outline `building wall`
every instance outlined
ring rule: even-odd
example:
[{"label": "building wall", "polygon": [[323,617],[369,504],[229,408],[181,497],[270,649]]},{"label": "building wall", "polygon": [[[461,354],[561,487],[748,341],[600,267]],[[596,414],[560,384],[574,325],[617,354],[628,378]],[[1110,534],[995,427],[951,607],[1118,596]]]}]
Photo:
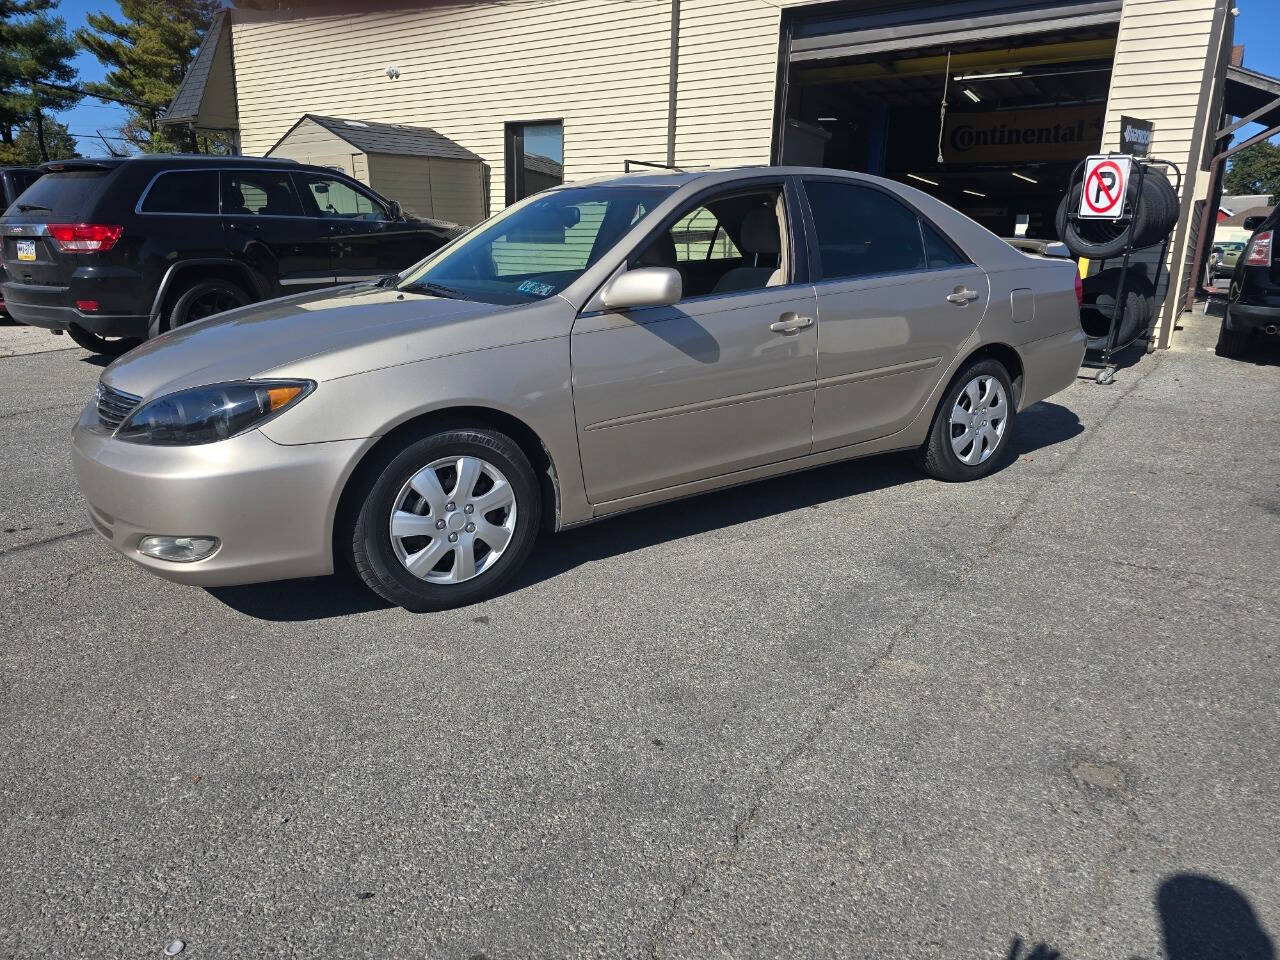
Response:
[{"label": "building wall", "polygon": [[[308,17],[274,12],[236,11],[233,30],[242,149],[245,154],[262,154],[306,111],[428,126],[479,154],[491,168],[491,196],[503,197],[503,123],[509,121],[563,119],[566,177],[572,180],[621,172],[623,158],[665,160],[670,7],[665,0],[514,0],[510,2],[446,3],[427,8]],[[383,70],[392,64],[400,69],[400,79],[388,80]]]},{"label": "building wall", "polygon": [[1189,254],[1190,221],[1195,211],[1194,203],[1206,197],[1208,182],[1200,170],[1207,118],[1201,115],[1201,104],[1217,92],[1205,89],[1207,65],[1217,61],[1219,35],[1214,34],[1224,0],[1124,0],[1104,130],[1103,151],[1119,150],[1120,115],[1129,115],[1153,122],[1155,126],[1150,155],[1176,161],[1186,174],[1183,192],[1183,215],[1175,231],[1166,266],[1172,269],[1173,287],[1165,299],[1159,330],[1160,343],[1167,346],[1181,291],[1178,279]]},{"label": "building wall", "polygon": [[400,203],[405,212],[415,216],[445,220],[469,226],[486,218],[484,182],[485,169],[475,161],[378,154],[369,154],[368,158],[370,183],[381,194]]}]

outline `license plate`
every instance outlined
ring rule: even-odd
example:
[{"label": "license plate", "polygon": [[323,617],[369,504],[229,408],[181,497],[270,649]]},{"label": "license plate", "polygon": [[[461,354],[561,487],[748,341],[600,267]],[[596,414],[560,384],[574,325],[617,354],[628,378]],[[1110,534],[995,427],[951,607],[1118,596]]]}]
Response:
[{"label": "license plate", "polygon": [[35,241],[31,240],[17,240],[16,245],[17,260],[22,261],[36,261],[36,248]]}]

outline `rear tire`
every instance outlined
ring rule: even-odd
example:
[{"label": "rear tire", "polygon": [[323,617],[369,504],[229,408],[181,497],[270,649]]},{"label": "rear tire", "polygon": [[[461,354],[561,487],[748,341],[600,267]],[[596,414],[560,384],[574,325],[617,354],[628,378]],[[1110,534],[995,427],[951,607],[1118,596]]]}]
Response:
[{"label": "rear tire", "polygon": [[241,287],[228,281],[219,279],[209,279],[195,282],[184,290],[174,303],[167,319],[167,330],[172,330],[192,322],[249,304],[253,300]]},{"label": "rear tire", "polygon": [[67,329],[67,334],[76,344],[89,351],[96,354],[113,357],[118,357],[144,342],[143,338],[127,337],[110,337],[91,332],[72,324]]},{"label": "rear tire", "polygon": [[912,456],[918,468],[931,477],[948,482],[966,482],[986,476],[998,467],[1010,445],[1014,427],[1016,398],[1008,372],[1002,363],[992,359],[982,358],[969,362],[958,372],[945,392],[937,409],[925,444]]},{"label": "rear tire", "polygon": [[1247,330],[1232,329],[1228,327],[1227,317],[1224,317],[1215,349],[1216,355],[1228,358],[1238,358],[1247,353],[1252,343],[1252,336],[1251,331]]},{"label": "rear tire", "polygon": [[347,539],[352,566],[370,589],[389,601],[415,612],[435,611],[470,604],[495,592],[523,565],[535,543],[541,524],[541,492],[534,469],[520,447],[507,435],[485,428],[448,428],[388,451],[366,472],[362,487],[357,489]]}]

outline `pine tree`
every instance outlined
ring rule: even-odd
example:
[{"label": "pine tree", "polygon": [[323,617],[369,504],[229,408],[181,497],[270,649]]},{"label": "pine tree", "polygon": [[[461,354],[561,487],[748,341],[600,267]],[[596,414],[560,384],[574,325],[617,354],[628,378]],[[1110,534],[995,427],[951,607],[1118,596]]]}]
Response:
[{"label": "pine tree", "polygon": [[52,118],[46,118],[43,123],[43,154],[34,124],[20,126],[11,144],[0,143],[0,166],[32,166],[45,159],[56,160],[78,157],[77,144],[66,125]]},{"label": "pine tree", "polygon": [[69,109],[80,101],[82,94],[71,90],[57,88],[73,86],[78,76],[71,62],[77,49],[67,32],[65,21],[51,13],[56,0],[0,0],[0,146],[12,148],[20,127],[28,127],[40,160],[51,159],[46,128],[49,113]]},{"label": "pine tree", "polygon": [[[129,116],[119,134],[143,152],[196,152],[200,145],[191,131],[154,126],[155,116],[169,106],[220,5],[219,0],[168,0],[164,4],[149,0],[120,0],[121,21],[104,12],[88,14],[87,27],[76,30],[75,39],[108,69],[104,81],[85,84],[86,91],[145,104],[141,107],[131,107]],[[210,138],[201,137],[207,151]]]}]

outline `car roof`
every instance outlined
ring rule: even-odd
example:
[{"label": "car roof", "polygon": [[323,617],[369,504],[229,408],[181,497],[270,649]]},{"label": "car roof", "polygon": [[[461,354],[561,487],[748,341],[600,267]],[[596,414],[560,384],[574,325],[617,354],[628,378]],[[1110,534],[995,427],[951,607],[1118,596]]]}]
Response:
[{"label": "car roof", "polygon": [[248,166],[302,168],[317,170],[329,170],[329,168],[301,164],[294,160],[283,158],[267,158],[233,155],[179,154],[147,154],[124,157],[96,157],[49,161],[40,165],[40,172],[58,172],[68,170],[103,169],[114,169],[126,165],[143,167],[194,166]]},{"label": "car roof", "polygon": [[660,169],[631,172],[620,175],[600,177],[575,181],[558,186],[552,189],[569,189],[585,185],[598,186],[634,186],[679,187],[696,182],[706,185],[721,183],[731,183],[735,180],[777,176],[803,176],[886,182],[891,182],[896,186],[905,186],[895,181],[887,181],[867,174],[831,168],[791,166],[745,165],[734,167],[681,170],[677,169]]}]

